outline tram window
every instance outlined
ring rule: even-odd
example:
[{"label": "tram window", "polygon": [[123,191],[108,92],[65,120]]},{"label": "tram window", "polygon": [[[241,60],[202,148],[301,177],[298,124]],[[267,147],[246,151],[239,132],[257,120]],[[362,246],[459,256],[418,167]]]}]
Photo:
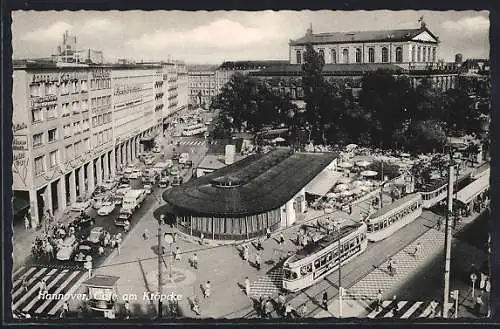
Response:
[{"label": "tram window", "polygon": [[387,226],[387,220],[384,220],[383,223],[383,228],[386,228]]},{"label": "tram window", "polygon": [[343,247],[342,252],[350,250],[349,249],[349,243],[347,243],[343,245]]},{"label": "tram window", "polygon": [[351,249],[352,249],[356,246],[357,242],[357,238],[356,240],[351,241],[349,247]]},{"label": "tram window", "polygon": [[304,276],[312,272],[312,264],[307,264],[309,265],[302,266],[300,271],[302,276]]},{"label": "tram window", "polygon": [[367,226],[367,232],[370,233],[373,231],[373,226],[374,225],[370,224],[368,225]]},{"label": "tram window", "polygon": [[289,270],[285,270],[284,273],[285,280],[286,279],[291,279],[291,273],[293,273]]},{"label": "tram window", "polygon": [[322,256],[324,257],[321,257],[320,261],[320,265],[321,267],[325,265],[326,263],[326,256]]},{"label": "tram window", "polygon": [[333,253],[332,252],[328,254],[327,257],[328,261],[330,262],[331,261],[333,257]]},{"label": "tram window", "polygon": [[379,226],[378,223],[376,223],[372,226],[374,226],[373,230],[376,231],[378,231],[379,228],[377,227]]},{"label": "tram window", "polygon": [[320,266],[320,260],[318,259],[314,262],[314,266],[315,268],[319,268]]}]

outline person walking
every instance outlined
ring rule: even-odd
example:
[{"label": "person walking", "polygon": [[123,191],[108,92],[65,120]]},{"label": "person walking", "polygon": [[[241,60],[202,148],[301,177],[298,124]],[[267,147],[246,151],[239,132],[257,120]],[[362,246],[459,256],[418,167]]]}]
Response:
[{"label": "person walking", "polygon": [[43,294],[42,295],[46,293],[47,291],[46,279],[44,278],[43,278],[40,283],[39,288],[39,294]]},{"label": "person walking", "polygon": [[476,298],[474,309],[477,316],[481,316],[481,310],[482,306],[484,303],[482,298],[482,294],[480,293],[479,293]]},{"label": "person walking", "polygon": [[243,249],[243,260],[246,261],[248,260],[249,256],[249,252],[248,245],[246,244],[244,244]]},{"label": "person walking", "polygon": [[175,257],[175,261],[181,261],[181,251],[179,247],[177,246],[174,253]]},{"label": "person walking", "polygon": [[267,228],[266,231],[267,239],[270,239],[271,237],[271,233],[270,228]]},{"label": "person walking", "polygon": [[440,215],[437,220],[436,227],[437,230],[440,231],[441,231],[442,222],[442,218]]},{"label": "person walking", "polygon": [[197,253],[194,253],[192,257],[191,266],[195,268],[196,269],[198,269],[198,258]]},{"label": "person walking", "polygon": [[258,270],[262,269],[261,268],[261,257],[259,253],[256,253],[255,260],[255,264]]},{"label": "person walking", "polygon": [[28,286],[29,284],[27,275],[26,277],[25,275],[22,281],[22,284],[21,285],[23,290],[26,292],[28,291]]},{"label": "person walking", "polygon": [[485,286],[487,278],[487,275],[481,271],[480,274],[480,281],[479,286],[480,290],[485,290]]},{"label": "person walking", "polygon": [[67,316],[69,312],[69,306],[68,301],[64,301],[64,302],[61,308],[61,312],[60,317],[63,318]]},{"label": "person walking", "polygon": [[127,232],[128,232],[130,228],[130,224],[129,220],[125,220],[124,225],[124,231]]},{"label": "person walking", "polygon": [[285,296],[283,294],[279,293],[278,296],[278,308],[279,312],[284,314],[285,312],[285,302],[286,304]]},{"label": "person walking", "polygon": [[293,315],[292,316],[293,309],[290,303],[287,303],[285,307],[285,309],[284,314],[286,319],[292,319]]},{"label": "person walking", "polygon": [[208,281],[205,283],[204,290],[204,296],[205,298],[209,298],[211,294],[211,285],[210,281]]},{"label": "person walking", "polygon": [[273,307],[272,303],[270,299],[268,299],[265,304],[265,318],[272,318],[272,315]]},{"label": "person walking", "polygon": [[148,240],[150,235],[150,233],[148,229],[146,228],[144,231],[143,236],[144,240]]},{"label": "person walking", "polygon": [[328,295],[326,291],[323,293],[322,300],[322,306],[327,312],[328,310]]},{"label": "person walking", "polygon": [[49,242],[47,242],[46,247],[46,252],[48,256],[50,262],[53,258],[54,260],[54,250],[52,244]]},{"label": "person walking", "polygon": [[250,294],[250,290],[251,286],[250,285],[250,281],[248,277],[246,277],[244,281],[245,291],[245,293],[248,297]]},{"label": "person walking", "polygon": [[381,289],[378,289],[377,295],[376,299],[377,298],[376,310],[379,311],[382,305],[382,300],[383,296],[382,291]]},{"label": "person walking", "polygon": [[353,205],[349,204],[349,214],[352,214],[352,206]]},{"label": "person walking", "polygon": [[396,295],[394,295],[393,298],[393,303],[392,310],[393,318],[397,318],[399,310]]},{"label": "person walking", "polygon": [[102,245],[100,247],[99,245],[98,252],[99,256],[102,256],[104,253],[104,249]]},{"label": "person walking", "polygon": [[394,270],[393,266],[393,262],[392,258],[390,259],[389,259],[387,267],[388,270],[390,275],[393,276],[394,274],[393,270]]},{"label": "person walking", "polygon": [[418,242],[415,247],[414,250],[413,256],[416,258],[418,258],[421,252],[422,247],[420,242]]},{"label": "person walking", "polygon": [[262,243],[262,239],[260,236],[257,240],[257,250],[264,250]]},{"label": "person walking", "polygon": [[200,244],[203,245],[205,244],[204,237],[204,235],[201,231],[200,236]]},{"label": "person walking", "polygon": [[283,235],[280,231],[279,238],[279,243],[280,245],[285,243],[285,240]]},{"label": "person walking", "polygon": [[130,319],[131,312],[130,311],[130,304],[128,300],[126,300],[124,304],[125,312],[125,319]]},{"label": "person walking", "polygon": [[200,304],[198,296],[195,296],[193,302],[192,309],[198,316],[202,313],[200,313],[200,308],[199,306]]},{"label": "person walking", "polygon": [[27,215],[26,214],[24,218],[25,230],[28,231],[30,230],[30,221]]}]

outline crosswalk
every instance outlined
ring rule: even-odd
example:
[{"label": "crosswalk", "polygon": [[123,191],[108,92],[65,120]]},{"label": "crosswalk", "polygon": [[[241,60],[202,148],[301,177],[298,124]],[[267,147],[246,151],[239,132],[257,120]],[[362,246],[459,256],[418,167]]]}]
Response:
[{"label": "crosswalk", "polygon": [[[374,308],[367,316],[367,318],[375,319],[380,318],[392,318],[405,319],[428,318],[436,317],[442,308],[440,303],[433,301],[423,302],[425,301],[396,301],[388,300],[382,302],[380,309]],[[394,314],[395,306],[397,303],[397,309],[396,314]],[[451,302],[448,307],[449,310],[453,305]]]},{"label": "crosswalk", "polygon": [[282,287],[282,281],[283,273],[281,269],[275,269],[264,275],[257,278],[257,280],[250,284],[250,296],[264,296],[262,297],[274,295],[281,291]]},{"label": "crosswalk", "polygon": [[[74,292],[79,285],[78,282],[86,272],[81,270],[66,268],[34,267],[21,267],[13,273],[12,290],[12,309],[23,312],[27,312],[36,314],[53,315],[57,313],[60,309],[65,300],[63,296]],[[42,295],[40,292],[40,282],[45,279],[48,295]],[[23,286],[23,281],[26,278],[27,285]]]},{"label": "crosswalk", "polygon": [[203,140],[182,140],[178,143],[181,145],[194,146],[200,146],[205,145],[206,142]]}]

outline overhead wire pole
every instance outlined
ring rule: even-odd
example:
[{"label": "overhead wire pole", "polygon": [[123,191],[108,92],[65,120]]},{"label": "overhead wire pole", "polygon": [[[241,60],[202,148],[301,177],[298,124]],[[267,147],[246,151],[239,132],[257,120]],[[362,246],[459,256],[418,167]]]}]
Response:
[{"label": "overhead wire pole", "polygon": [[452,227],[451,222],[453,214],[453,191],[454,169],[454,163],[452,157],[450,157],[451,161],[448,168],[448,187],[446,223],[445,224],[445,256],[444,279],[443,304],[442,310],[443,308],[442,316],[447,319],[448,315],[448,303],[450,295],[450,274],[451,252],[451,241],[452,233],[451,229]]},{"label": "overhead wire pole", "polygon": [[162,238],[162,232],[161,223],[158,227],[158,297],[159,295],[158,302],[158,318],[161,319],[162,317],[162,299],[161,299],[163,287],[162,286],[163,279],[162,276],[162,255],[163,251]]},{"label": "overhead wire pole", "polygon": [[342,318],[342,302],[343,304],[342,298],[343,293],[341,281],[341,264],[342,266],[341,254],[340,249],[341,251],[341,227],[339,223],[338,228],[338,250],[339,266],[338,271],[339,291],[339,318]]}]

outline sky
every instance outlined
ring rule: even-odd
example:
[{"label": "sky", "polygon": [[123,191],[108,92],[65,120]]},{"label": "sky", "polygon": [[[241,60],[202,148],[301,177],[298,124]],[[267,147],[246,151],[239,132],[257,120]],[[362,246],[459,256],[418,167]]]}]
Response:
[{"label": "sky", "polygon": [[219,64],[224,61],[288,59],[288,40],[302,37],[311,23],[314,33],[329,32],[418,28],[418,18],[423,16],[428,28],[440,38],[439,58],[453,62],[455,53],[462,53],[464,58],[489,58],[489,13],[485,11],[330,11],[318,11],[261,11],[255,12],[233,11],[196,11],[192,12],[172,11],[18,11],[12,12],[12,35],[13,55],[14,59],[48,57],[55,52],[65,30],[77,36],[78,48],[102,50],[106,62],[115,62],[119,57],[134,60],[161,60],[176,59],[191,63]]}]

